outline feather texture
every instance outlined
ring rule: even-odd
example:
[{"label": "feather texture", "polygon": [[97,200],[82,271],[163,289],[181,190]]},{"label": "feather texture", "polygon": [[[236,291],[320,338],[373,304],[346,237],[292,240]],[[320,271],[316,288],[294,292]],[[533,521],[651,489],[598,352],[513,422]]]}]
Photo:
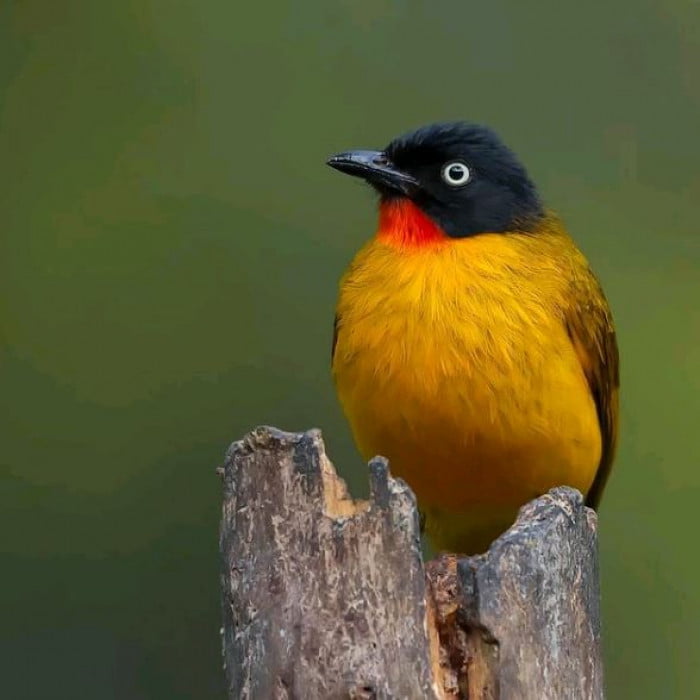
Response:
[{"label": "feather texture", "polygon": [[610,313],[599,286],[586,261],[553,215],[545,216],[535,231],[488,234],[434,242],[431,246],[411,245],[396,228],[383,230],[359,252],[342,281],[334,330],[332,365],[339,396],[358,445],[366,459],[380,453],[389,458],[393,474],[405,478],[416,493],[426,519],[426,529],[437,548],[468,552],[479,551],[510,524],[520,505],[556,485],[569,484],[582,490],[595,505],[607,478],[615,445],[617,417],[617,351]]}]

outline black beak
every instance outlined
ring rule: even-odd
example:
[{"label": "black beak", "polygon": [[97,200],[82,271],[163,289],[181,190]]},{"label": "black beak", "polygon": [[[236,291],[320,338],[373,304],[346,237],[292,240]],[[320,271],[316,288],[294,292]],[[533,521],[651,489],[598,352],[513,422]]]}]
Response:
[{"label": "black beak", "polygon": [[380,190],[388,190],[408,196],[414,194],[419,187],[419,181],[411,175],[398,169],[391,163],[383,152],[379,151],[358,150],[346,152],[335,155],[328,159],[327,164],[333,168],[347,174],[362,178]]}]

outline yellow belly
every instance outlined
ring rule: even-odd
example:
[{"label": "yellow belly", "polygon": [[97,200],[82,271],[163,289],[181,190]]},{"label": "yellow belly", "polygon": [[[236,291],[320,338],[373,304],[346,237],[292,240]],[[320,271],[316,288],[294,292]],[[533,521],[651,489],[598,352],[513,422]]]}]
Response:
[{"label": "yellow belly", "polygon": [[479,236],[427,252],[405,252],[375,241],[360,252],[343,283],[338,308],[340,323],[333,367],[338,393],[360,450],[367,460],[378,453],[389,458],[392,473],[405,479],[414,490],[426,519],[426,528],[436,548],[465,552],[480,551],[511,523],[520,505],[556,485],[566,484],[588,492],[601,456],[601,441],[595,406],[576,354],[558,312],[568,284],[546,255],[534,257],[527,241],[509,240],[510,236]]}]

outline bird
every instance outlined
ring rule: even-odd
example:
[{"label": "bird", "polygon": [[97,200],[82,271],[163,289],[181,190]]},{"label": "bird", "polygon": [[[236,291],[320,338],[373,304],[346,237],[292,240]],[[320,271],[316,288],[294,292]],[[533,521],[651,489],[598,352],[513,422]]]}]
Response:
[{"label": "bird", "polygon": [[612,466],[617,444],[619,403],[619,355],[612,313],[600,284],[560,218],[546,206],[524,165],[491,127],[462,121],[426,125],[395,138],[383,150],[350,150],[328,158],[331,168],[367,182],[378,195],[378,225],[341,278],[332,339],[332,373],[337,395],[360,453],[368,460],[377,455],[387,457],[392,474],[403,479],[415,493],[425,534],[435,550],[467,554],[482,553],[511,525],[522,505],[562,484],[578,489],[592,508],[597,508]]}]

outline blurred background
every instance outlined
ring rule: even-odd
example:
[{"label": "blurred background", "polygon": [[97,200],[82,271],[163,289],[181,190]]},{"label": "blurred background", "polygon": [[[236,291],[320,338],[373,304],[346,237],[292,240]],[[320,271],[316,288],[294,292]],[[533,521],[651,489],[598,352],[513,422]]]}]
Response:
[{"label": "blurred background", "polygon": [[220,655],[217,536],[221,489],[215,471],[229,443],[260,422],[294,430],[321,426],[330,454],[359,496],[367,478],[336,402],[328,370],[336,282],[353,253],[373,231],[375,216],[370,191],[325,167],[325,156],[349,147],[380,147],[401,131],[438,119],[464,118],[491,124],[523,158],[548,202],[558,209],[601,277],[615,312],[622,355],[623,413],[620,455],[603,504],[600,523],[607,683],[610,698],[700,698],[700,567],[695,512],[700,485],[700,259],[698,202],[700,198],[700,5],[676,0],[623,0],[600,10],[591,4],[509,0],[487,3],[376,0],[234,3],[229,0],[63,0],[0,1],[0,446],[0,695],[9,698],[176,699],[224,697]]}]

